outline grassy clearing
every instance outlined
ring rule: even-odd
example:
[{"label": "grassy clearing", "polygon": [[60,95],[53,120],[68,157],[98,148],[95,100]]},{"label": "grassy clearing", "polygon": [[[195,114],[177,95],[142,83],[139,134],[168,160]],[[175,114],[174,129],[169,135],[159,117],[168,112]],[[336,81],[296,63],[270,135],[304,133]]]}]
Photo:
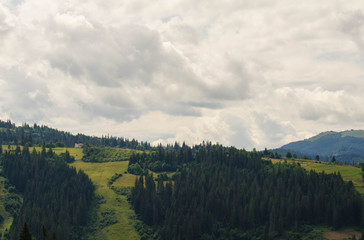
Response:
[{"label": "grassy clearing", "polygon": [[86,162],[102,162],[121,161],[125,161],[129,160],[132,154],[135,153],[142,153],[143,151],[127,149],[116,148],[103,146],[96,146],[84,145],[83,149],[85,154],[82,160]]},{"label": "grassy clearing", "polygon": [[347,165],[338,165],[326,162],[319,162],[314,160],[292,159],[275,159],[265,158],[266,160],[270,160],[274,163],[283,163],[285,160],[288,163],[300,163],[301,166],[310,172],[311,169],[317,172],[321,172],[323,171],[326,173],[336,173],[340,172],[342,178],[346,181],[352,181],[354,185],[360,194],[364,195],[364,181],[363,181],[361,168],[353,166]]},{"label": "grassy clearing", "polygon": [[97,212],[98,217],[100,221],[103,219],[101,213],[111,210],[114,212],[118,222],[116,223],[101,229],[92,237],[96,240],[107,239],[128,239],[132,240],[141,238],[134,228],[134,223],[133,217],[135,217],[135,213],[130,207],[130,205],[127,201],[126,197],[118,195],[106,185],[108,181],[115,173],[121,173],[124,175],[117,179],[113,185],[114,186],[133,186],[135,181],[135,176],[130,174],[124,173],[127,169],[128,165],[128,161],[116,162],[94,163],[90,163],[84,162],[79,159],[70,165],[78,169],[82,169],[92,180],[96,187],[95,194],[103,196],[106,202],[99,205]]}]

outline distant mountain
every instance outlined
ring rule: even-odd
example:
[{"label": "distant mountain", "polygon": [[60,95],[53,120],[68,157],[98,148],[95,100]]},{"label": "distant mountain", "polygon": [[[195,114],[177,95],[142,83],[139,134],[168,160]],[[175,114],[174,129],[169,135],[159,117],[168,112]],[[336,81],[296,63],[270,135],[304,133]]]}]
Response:
[{"label": "distant mountain", "polygon": [[330,131],[321,133],[313,137],[301,141],[293,142],[283,146],[280,148],[272,151],[276,151],[284,156],[287,151],[290,151],[292,154],[295,153],[299,156],[307,155],[309,157],[313,159],[317,155],[319,155],[321,160],[327,161],[332,159],[333,156],[335,156],[336,160],[348,164],[354,164],[361,161],[364,161],[364,130],[349,130],[347,131],[338,132]]}]

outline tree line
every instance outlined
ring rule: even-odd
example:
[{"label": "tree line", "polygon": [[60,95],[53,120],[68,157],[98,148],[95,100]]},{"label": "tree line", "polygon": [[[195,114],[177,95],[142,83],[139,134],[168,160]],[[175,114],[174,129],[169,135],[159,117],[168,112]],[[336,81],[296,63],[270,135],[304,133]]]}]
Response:
[{"label": "tree line", "polygon": [[260,153],[213,145],[208,148],[201,145],[193,155],[193,164],[183,167],[173,182],[165,184],[161,180],[155,183],[152,175],[141,176],[135,181],[135,186],[132,190],[131,202],[136,212],[145,223],[159,230],[160,239],[272,239],[283,234],[288,229],[299,232],[302,225],[307,224],[324,224],[337,228],[350,225],[359,225],[363,217],[362,199],[351,182],[346,183],[339,174],[333,174],[317,173],[313,171],[308,172],[295,164],[273,164],[268,161],[262,161]]},{"label": "tree line", "polygon": [[58,157],[50,148],[47,152],[44,147],[38,154],[34,148],[31,153],[26,146],[21,151],[19,147],[13,152],[8,151],[2,154],[2,158],[3,172],[7,178],[23,196],[23,203],[18,213],[14,216],[14,220],[9,233],[9,239],[18,239],[19,233],[22,229],[25,222],[29,225],[30,232],[37,239],[43,239],[45,232],[57,236],[57,239],[78,239],[81,233],[79,228],[85,225],[87,221],[88,212],[94,193],[94,187],[90,179],[82,170],[76,171],[76,169],[67,165],[66,162],[67,154]]},{"label": "tree line", "polygon": [[87,142],[93,145],[99,145],[124,148],[146,150],[151,148],[150,144],[146,142],[140,142],[134,139],[130,140],[122,137],[104,136],[101,137],[89,136],[82,134],[78,134],[74,135],[69,132],[62,131],[48,127],[44,125],[39,125],[35,124],[31,126],[25,122],[22,126],[17,126],[9,120],[5,121],[0,121],[0,143],[7,144],[21,145],[23,146],[27,144],[30,146],[42,146],[44,143],[49,145],[46,147],[74,147],[76,143],[83,143]]}]

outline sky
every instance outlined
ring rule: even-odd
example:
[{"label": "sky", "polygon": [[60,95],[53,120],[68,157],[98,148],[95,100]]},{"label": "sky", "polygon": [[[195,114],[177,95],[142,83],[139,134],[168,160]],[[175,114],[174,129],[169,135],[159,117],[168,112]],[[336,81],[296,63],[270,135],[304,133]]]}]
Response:
[{"label": "sky", "polygon": [[130,138],[156,143],[184,142],[192,144],[208,141],[249,149],[275,148],[290,142],[307,138],[324,131],[335,130],[364,129],[364,1],[360,0],[308,0],[304,1],[288,0],[227,0],[191,1],[134,0],[130,1],[101,0],[0,0],[0,119],[5,120],[9,119],[16,123],[44,124],[61,130],[98,136],[107,135]]}]

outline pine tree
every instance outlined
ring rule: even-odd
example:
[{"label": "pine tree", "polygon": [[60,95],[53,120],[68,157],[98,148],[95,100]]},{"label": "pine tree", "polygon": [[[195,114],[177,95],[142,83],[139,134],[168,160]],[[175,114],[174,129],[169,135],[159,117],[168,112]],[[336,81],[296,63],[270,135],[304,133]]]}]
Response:
[{"label": "pine tree", "polygon": [[20,234],[19,240],[32,240],[32,235],[29,230],[28,224],[25,221],[24,224]]},{"label": "pine tree", "polygon": [[44,225],[42,227],[42,239],[45,240],[46,240],[48,235]]},{"label": "pine tree", "polygon": [[50,240],[57,240],[57,238],[55,232],[53,232],[51,237]]}]

